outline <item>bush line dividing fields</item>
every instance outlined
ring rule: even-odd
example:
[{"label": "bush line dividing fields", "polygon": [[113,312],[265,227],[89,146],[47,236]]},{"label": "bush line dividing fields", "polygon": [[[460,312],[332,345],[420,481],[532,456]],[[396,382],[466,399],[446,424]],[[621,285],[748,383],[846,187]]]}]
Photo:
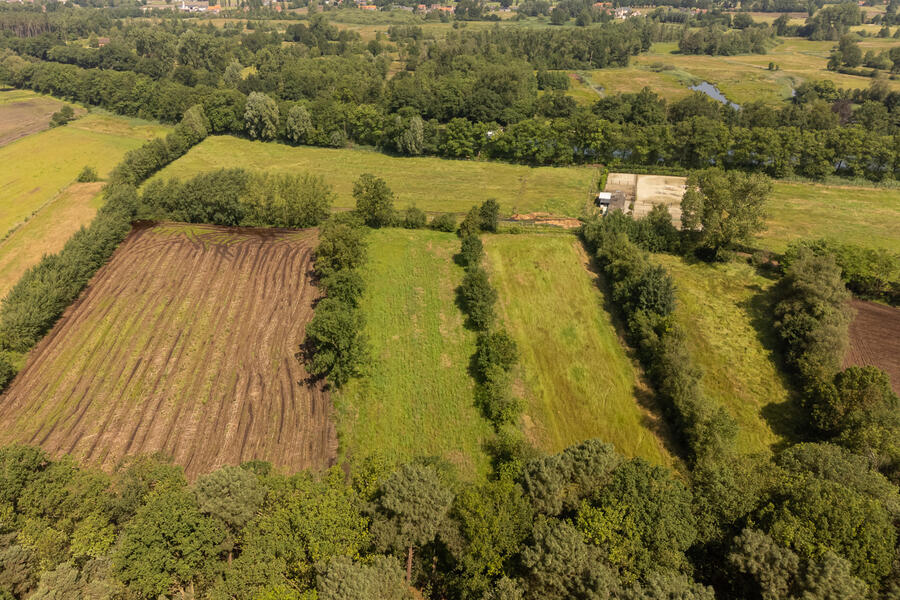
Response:
[{"label": "bush line dividing fields", "polygon": [[165,224],[137,226],[51,331],[31,353],[25,367],[9,387],[0,406],[1,441],[39,444],[52,453],[70,453],[84,461],[111,468],[127,454],[160,451],[173,456],[190,478],[224,464],[262,458],[292,470],[330,466],[336,457],[336,440],[327,391],[319,384],[306,385],[306,372],[295,356],[318,293],[310,278],[311,254],[316,242],[315,230],[256,230],[197,225]]}]

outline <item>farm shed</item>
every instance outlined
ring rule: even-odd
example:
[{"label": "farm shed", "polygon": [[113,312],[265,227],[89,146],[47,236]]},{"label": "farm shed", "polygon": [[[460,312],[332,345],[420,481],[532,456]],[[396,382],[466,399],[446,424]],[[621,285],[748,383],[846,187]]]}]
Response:
[{"label": "farm shed", "polygon": [[596,206],[600,208],[602,214],[604,215],[611,211],[618,210],[624,212],[626,208],[626,198],[624,193],[620,191],[614,191],[612,192],[601,192],[597,194],[594,201]]}]

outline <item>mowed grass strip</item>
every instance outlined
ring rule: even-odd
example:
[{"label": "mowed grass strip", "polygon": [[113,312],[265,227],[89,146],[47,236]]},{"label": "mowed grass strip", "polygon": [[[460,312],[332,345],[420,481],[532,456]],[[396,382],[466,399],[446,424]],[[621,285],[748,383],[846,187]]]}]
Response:
[{"label": "mowed grass strip", "polygon": [[127,151],[138,147],[148,140],[167,133],[171,128],[134,119],[127,119],[104,114],[92,114],[66,125],[31,135],[0,148],[0,239],[12,229],[23,222],[71,183],[85,166],[92,166],[104,178],[122,158]]},{"label": "mowed grass strip", "polygon": [[61,250],[69,238],[83,225],[90,222],[102,202],[101,189],[103,182],[94,183],[75,183],[67,188],[47,206],[0,243],[0,298],[4,297],[27,269],[39,262],[43,255],[55,253]]},{"label": "mowed grass strip", "polygon": [[655,464],[671,465],[673,461],[654,432],[655,418],[636,401],[638,384],[635,369],[625,352],[609,315],[604,308],[605,299],[586,266],[587,257],[576,238],[569,234],[488,235],[484,239],[491,281],[499,293],[499,305],[503,323],[517,343],[520,355],[517,390],[526,400],[525,434],[537,445],[548,452],[555,452],[586,439],[597,438],[613,443],[618,451],[628,456],[640,456]]},{"label": "mowed grass strip", "polygon": [[427,211],[464,213],[475,204],[492,197],[500,202],[502,213],[543,211],[572,216],[580,215],[588,198],[595,170],[590,168],[538,167],[481,161],[452,160],[430,157],[396,157],[373,151],[358,149],[333,149],[313,147],[294,147],[278,143],[253,141],[227,136],[213,136],[191,149],[187,154],[158,173],[155,178],[189,178],[201,172],[222,168],[244,168],[255,171],[282,172],[304,171],[323,176],[334,188],[338,196],[335,205],[338,209],[355,207],[352,195],[353,183],[363,173],[371,173],[384,179],[397,196],[397,207],[402,208],[412,205]]},{"label": "mowed grass strip", "polygon": [[488,472],[488,459],[482,444],[492,435],[490,425],[474,405],[473,383],[467,369],[475,349],[474,334],[463,327],[464,318],[455,303],[455,290],[463,278],[463,270],[452,261],[460,243],[456,235],[436,232],[387,229],[373,231],[369,236],[369,259],[362,271],[367,286],[362,304],[374,362],[364,378],[352,381],[334,396],[341,455],[352,462],[375,454],[399,462],[422,456],[439,456],[456,465],[463,476],[471,479],[483,476]]},{"label": "mowed grass strip", "polygon": [[786,378],[777,365],[769,294],[773,281],[760,276],[749,265],[740,263],[715,264],[697,263],[689,264],[683,258],[666,255],[654,255],[653,261],[664,266],[674,278],[678,302],[675,315],[687,332],[687,349],[695,363],[703,372],[701,383],[704,392],[713,400],[726,408],[738,422],[737,447],[744,452],[765,451],[792,434],[796,417]]},{"label": "mowed grass strip", "polygon": [[891,189],[867,187],[821,185],[822,184],[775,182],[769,206],[767,229],[758,236],[756,244],[765,249],[780,252],[793,240],[826,237],[848,243],[900,252],[900,188]]}]

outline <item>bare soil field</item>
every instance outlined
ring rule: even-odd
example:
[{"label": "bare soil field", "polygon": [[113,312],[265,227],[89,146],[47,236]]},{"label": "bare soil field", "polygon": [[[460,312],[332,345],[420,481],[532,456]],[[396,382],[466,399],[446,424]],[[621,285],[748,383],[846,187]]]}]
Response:
[{"label": "bare soil field", "polygon": [[158,451],[173,457],[191,478],[222,465],[261,459],[292,470],[330,466],[336,459],[337,444],[330,399],[320,385],[306,383],[307,373],[295,356],[318,294],[309,277],[316,230],[241,229],[175,224],[137,226],[47,336],[29,355],[26,365],[0,400],[0,443],[21,442],[40,445],[53,454],[68,453],[85,462],[113,468],[125,455]]},{"label": "bare soil field", "polygon": [[672,217],[673,224],[680,229],[681,223],[681,201],[685,191],[686,178],[674,176],[650,175],[639,175],[624,173],[609,173],[604,190],[608,192],[622,191],[626,198],[626,202],[629,206],[633,203],[631,214],[637,219],[647,216],[655,204],[664,204]]},{"label": "bare soil field", "polygon": [[[52,114],[64,106],[65,102],[46,97],[35,96],[37,97],[2,104],[0,111],[0,147],[13,141],[48,128]],[[76,113],[83,113],[83,110],[77,110]]]},{"label": "bare soil field", "polygon": [[900,309],[871,302],[852,300],[851,305],[857,313],[850,327],[850,347],[844,359],[844,367],[855,365],[861,366],[873,365],[882,369],[889,375],[894,392],[900,394]]}]

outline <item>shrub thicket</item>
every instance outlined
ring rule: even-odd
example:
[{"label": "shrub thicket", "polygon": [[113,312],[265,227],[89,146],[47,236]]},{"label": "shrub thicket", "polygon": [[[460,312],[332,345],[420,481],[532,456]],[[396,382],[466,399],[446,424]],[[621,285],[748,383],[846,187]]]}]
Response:
[{"label": "shrub thicket", "polygon": [[847,303],[850,296],[845,286],[841,268],[835,260],[838,255],[853,266],[854,249],[842,255],[840,246],[825,242],[793,245],[788,252],[788,265],[780,287],[780,298],[775,308],[776,330],[783,344],[788,364],[796,374],[803,390],[802,401],[803,414],[811,434],[821,439],[833,441],[855,453],[868,458],[870,466],[878,469],[894,481],[900,481],[900,450],[895,442],[900,436],[900,400],[891,390],[889,378],[884,372],[873,366],[840,368],[849,343],[849,327],[851,312]]},{"label": "shrub thicket", "polygon": [[76,182],[83,183],[88,183],[95,182],[99,180],[99,176],[94,168],[86,165],[76,178]]},{"label": "shrub thicket", "polygon": [[321,177],[308,174],[253,174],[241,169],[222,169],[200,174],[187,181],[170,180],[166,181],[159,180],[149,183],[143,193],[139,219],[170,220],[231,226],[247,226],[300,228],[316,226],[329,215],[334,195],[330,187]]}]

